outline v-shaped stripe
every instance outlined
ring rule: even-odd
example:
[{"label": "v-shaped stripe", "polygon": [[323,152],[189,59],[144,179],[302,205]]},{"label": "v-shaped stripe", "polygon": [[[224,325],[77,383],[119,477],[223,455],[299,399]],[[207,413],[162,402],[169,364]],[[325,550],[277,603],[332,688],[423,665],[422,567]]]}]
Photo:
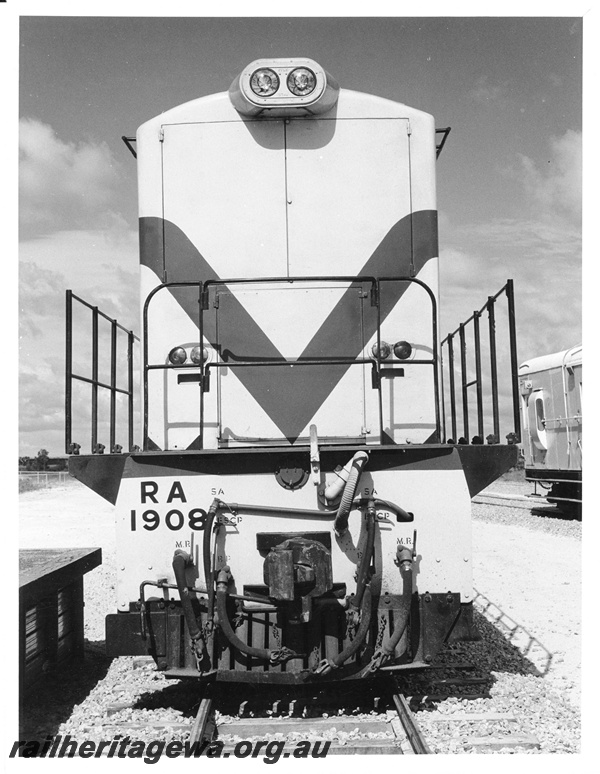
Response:
[{"label": "v-shaped stripe", "polygon": [[[275,369],[260,367],[236,368],[236,376],[290,442],[294,442],[350,367],[344,363],[318,367],[295,368],[280,365]],[[430,258],[437,256],[437,212],[432,210],[415,212],[398,221],[390,230],[356,276],[409,275],[411,257],[416,274]],[[206,281],[210,279],[221,279],[194,245],[174,223],[157,218],[141,218],[140,226],[141,261],[160,277],[167,276],[168,281]],[[238,300],[232,294],[228,299],[227,313],[219,317],[218,341],[215,310],[205,311],[203,323],[205,337],[219,350],[224,360],[260,351],[261,359],[285,360],[283,356]],[[347,289],[300,356],[299,360],[317,358],[333,352],[355,357],[359,356],[362,344],[348,319],[349,295],[357,290]],[[408,287],[404,283],[387,283],[382,289],[380,302],[382,323]],[[178,289],[173,294],[194,323],[198,323],[198,296],[196,290],[187,291]],[[374,307],[364,320],[364,336],[367,341],[377,330],[377,316]]]}]

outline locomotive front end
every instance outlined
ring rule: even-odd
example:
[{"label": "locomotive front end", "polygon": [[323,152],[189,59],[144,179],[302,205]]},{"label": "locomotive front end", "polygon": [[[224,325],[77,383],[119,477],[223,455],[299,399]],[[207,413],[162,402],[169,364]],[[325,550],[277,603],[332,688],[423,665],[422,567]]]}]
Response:
[{"label": "locomotive front end", "polygon": [[[118,612],[107,619],[107,644],[111,655],[150,652],[168,676],[262,683],[357,679],[429,664],[447,640],[472,637],[470,497],[512,464],[513,450],[499,454],[489,447],[458,447],[441,443],[438,320],[438,253],[435,184],[435,127],[431,116],[396,102],[344,89],[310,58],[253,61],[225,92],[185,103],[142,125],[137,136],[140,213],[144,418],[143,447],[117,461]],[[82,481],[107,462],[74,463]]]}]

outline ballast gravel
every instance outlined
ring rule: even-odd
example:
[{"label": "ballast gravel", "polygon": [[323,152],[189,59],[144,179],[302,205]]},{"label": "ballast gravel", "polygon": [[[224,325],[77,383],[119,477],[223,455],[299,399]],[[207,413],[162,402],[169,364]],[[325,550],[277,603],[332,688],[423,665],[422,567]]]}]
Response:
[{"label": "ballast gravel", "polygon": [[[538,506],[549,514],[532,513],[530,506],[487,504],[483,496],[473,504],[473,535],[476,621],[482,640],[449,647],[440,662],[469,662],[475,669],[460,676],[486,677],[485,684],[476,686],[483,698],[465,698],[475,693],[474,687],[446,684],[442,681],[456,677],[456,670],[437,670],[435,694],[430,686],[423,696],[423,683],[408,681],[404,693],[414,698],[417,719],[433,752],[457,754],[516,752],[514,747],[473,746],[469,740],[516,734],[534,738],[540,745],[516,750],[525,754],[579,753],[581,720],[579,707],[581,614],[580,609],[580,550],[581,524],[558,518],[551,506]],[[188,685],[166,680],[148,661],[127,657],[107,660],[101,655],[105,614],[114,611],[116,575],[113,507],[73,480],[66,485],[20,495],[20,546],[24,548],[61,547],[103,547],[103,565],[84,576],[86,656],[95,669],[73,670],[62,679],[69,679],[69,690],[45,692],[42,688],[33,700],[22,702],[21,719],[21,738],[39,738],[60,732],[81,740],[108,739],[107,734],[124,722],[135,727],[135,739],[186,739],[196,710]],[[539,580],[540,569],[567,554],[568,569],[559,574],[558,597]],[[499,480],[488,490],[526,494],[531,490],[525,482]],[[456,716],[491,713],[512,715],[516,720],[456,721]],[[336,738],[350,746],[355,738],[340,731]],[[535,558],[526,568],[523,555],[526,546]],[[548,615],[544,600],[550,592],[552,615]],[[446,714],[454,719],[446,722],[438,716]],[[358,734],[362,715],[357,715]],[[167,732],[164,724],[175,723]]]}]

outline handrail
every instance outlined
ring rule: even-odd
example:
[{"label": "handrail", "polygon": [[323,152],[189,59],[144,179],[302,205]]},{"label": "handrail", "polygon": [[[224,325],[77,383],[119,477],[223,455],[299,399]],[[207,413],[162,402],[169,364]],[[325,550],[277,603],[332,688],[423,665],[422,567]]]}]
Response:
[{"label": "handrail", "polygon": [[373,369],[372,385],[378,390],[380,437],[383,437],[383,413],[381,389],[381,372],[389,369],[382,369],[381,359],[377,357],[350,358],[330,357],[290,360],[286,358],[255,360],[248,359],[233,361],[178,365],[148,362],[148,314],[150,303],[159,291],[166,289],[198,287],[198,320],[199,342],[204,342],[204,312],[208,307],[208,294],[211,287],[247,284],[293,284],[299,282],[345,282],[371,285],[371,304],[377,308],[377,348],[380,352],[381,304],[380,283],[401,282],[413,283],[422,287],[430,297],[432,308],[432,358],[407,361],[402,361],[402,366],[431,365],[434,372],[434,396],[437,437],[441,433],[440,410],[438,342],[437,325],[437,305],[435,295],[426,283],[414,277],[404,276],[377,277],[348,275],[340,276],[311,276],[218,279],[214,278],[204,281],[174,281],[162,283],[151,290],[143,305],[143,382],[144,400],[143,423],[143,449],[147,450],[149,443],[149,422],[148,375],[151,370],[180,370],[188,368],[200,371],[199,378],[200,389],[199,446],[203,449],[204,392],[209,390],[211,369],[277,366],[307,366],[340,364],[345,365],[360,365],[371,364]]},{"label": "handrail", "polygon": [[[484,431],[483,393],[480,318],[487,311],[488,319],[489,363],[491,391],[493,442],[500,443],[500,424],[498,374],[498,359],[496,345],[496,327],[495,304],[502,294],[506,296],[507,304],[510,359],[510,375],[514,429],[513,433],[515,442],[519,442],[521,437],[521,423],[518,384],[518,368],[514,292],[513,279],[508,279],[505,285],[493,296],[489,296],[485,304],[444,338],[441,343],[442,380],[444,363],[444,346],[447,347],[449,382],[450,393],[449,398],[451,429],[451,437],[456,443],[457,437],[454,340],[458,333],[460,352],[460,370],[461,398],[463,418],[463,436],[468,442],[469,436],[469,418],[468,391],[470,387],[476,386],[477,431],[483,443]],[[473,322],[475,361],[475,378],[469,382],[467,378],[467,351],[465,330]],[[445,395],[442,402],[443,420],[443,437],[446,441]]]},{"label": "handrail", "polygon": [[[126,395],[128,399],[128,448],[133,451],[133,413],[134,409],[133,394],[133,351],[134,343],[139,337],[91,304],[74,294],[71,290],[66,290],[66,345],[65,368],[65,454],[79,454],[80,445],[72,441],[72,386],[74,380],[89,384],[92,388],[91,405],[91,454],[103,453],[105,446],[98,442],[98,403],[99,389],[109,390],[110,395],[109,438],[109,453],[118,453],[121,449],[116,444],[116,398],[118,393]],[[92,378],[73,372],[73,304],[74,300],[92,312]],[[99,318],[109,321],[111,328],[110,359],[110,385],[99,379]],[[127,335],[127,388],[117,387],[117,350],[119,330]]]}]

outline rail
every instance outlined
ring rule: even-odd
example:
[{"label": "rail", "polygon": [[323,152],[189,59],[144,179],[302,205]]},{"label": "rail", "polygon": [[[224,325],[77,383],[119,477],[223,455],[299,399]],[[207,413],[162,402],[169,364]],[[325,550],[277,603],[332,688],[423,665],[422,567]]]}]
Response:
[{"label": "rail", "polygon": [[[116,409],[117,395],[122,394],[127,397],[128,419],[127,427],[128,447],[131,451],[134,445],[133,432],[133,351],[134,343],[139,338],[100,310],[74,294],[71,290],[66,290],[66,346],[65,369],[65,453],[70,454],[79,454],[80,444],[74,443],[72,435],[73,421],[73,381],[88,383],[91,387],[91,453],[103,453],[105,446],[98,441],[98,402],[100,389],[108,391],[110,396],[109,419],[109,448],[111,453],[119,453],[122,447],[116,445]],[[77,302],[91,311],[91,342],[92,356],[91,377],[73,372],[73,302]],[[99,378],[99,322],[102,318],[110,324],[110,383],[102,382]],[[117,359],[119,331],[127,336],[127,388],[117,387]]]},{"label": "rail", "polygon": [[402,367],[429,365],[433,371],[436,432],[439,438],[441,428],[437,317],[437,304],[435,296],[426,283],[414,277],[402,276],[308,276],[219,279],[210,279],[206,281],[184,281],[163,283],[157,286],[148,294],[143,307],[143,379],[144,401],[143,426],[143,449],[149,450],[149,420],[148,379],[150,371],[157,370],[192,369],[199,371],[198,380],[200,387],[199,426],[199,446],[203,449],[204,413],[204,394],[210,390],[210,374],[212,369],[228,368],[293,366],[370,365],[372,369],[372,387],[378,390],[379,426],[380,438],[384,435],[381,383],[382,372],[388,375],[395,373],[393,367],[382,368],[382,361],[379,356],[350,358],[330,356],[320,358],[276,359],[231,359],[195,364],[174,365],[170,363],[149,363],[148,313],[151,302],[160,291],[173,288],[198,288],[198,318],[199,342],[204,342],[204,313],[209,307],[209,289],[219,286],[258,284],[292,284],[302,282],[342,282],[369,285],[371,303],[377,310],[376,334],[377,352],[381,352],[381,284],[396,282],[413,283],[422,287],[428,295],[431,303],[432,357],[402,361]]},{"label": "rail", "polygon": [[[460,386],[462,413],[462,435],[468,443],[470,431],[469,389],[475,386],[476,396],[477,431],[481,444],[485,435],[482,346],[480,322],[483,314],[487,311],[488,321],[489,367],[493,432],[490,442],[500,443],[500,420],[498,366],[495,305],[500,296],[505,295],[507,302],[510,368],[510,379],[512,400],[513,440],[518,443],[521,439],[521,424],[518,385],[518,367],[514,294],[513,279],[508,279],[506,283],[494,296],[490,296],[480,310],[476,311],[454,331],[446,336],[441,343],[442,367],[442,420],[444,441],[448,440],[446,429],[446,396],[443,378],[444,372],[444,347],[446,347],[447,355],[451,439],[456,442],[458,436],[455,353],[454,348],[455,337],[458,335],[460,358]],[[473,323],[474,358],[475,379],[468,380],[467,325]]]}]

